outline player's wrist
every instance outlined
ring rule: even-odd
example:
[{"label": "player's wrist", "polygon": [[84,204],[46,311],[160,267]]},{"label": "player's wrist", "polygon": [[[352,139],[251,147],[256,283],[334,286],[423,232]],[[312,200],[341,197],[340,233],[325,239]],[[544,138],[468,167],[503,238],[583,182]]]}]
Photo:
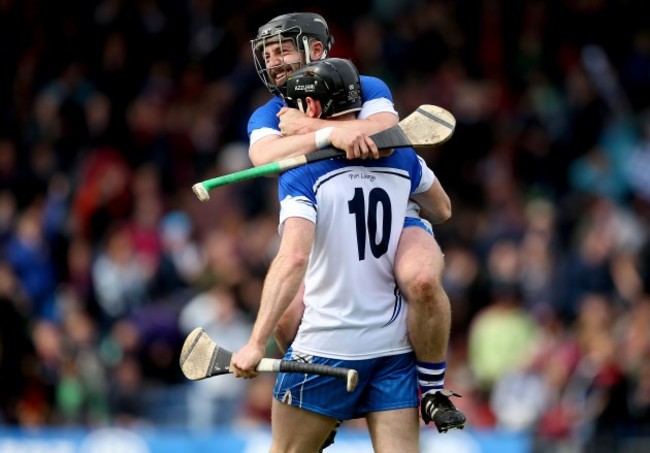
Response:
[{"label": "player's wrist", "polygon": [[316,131],[314,136],[315,144],[317,149],[321,149],[331,145],[331,134],[334,127],[326,127]]}]

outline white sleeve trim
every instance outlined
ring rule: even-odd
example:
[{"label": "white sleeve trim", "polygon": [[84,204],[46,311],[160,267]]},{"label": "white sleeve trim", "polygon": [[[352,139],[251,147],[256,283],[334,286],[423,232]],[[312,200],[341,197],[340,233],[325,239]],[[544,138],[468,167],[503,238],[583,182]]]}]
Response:
[{"label": "white sleeve trim", "polygon": [[280,214],[278,230],[280,235],[283,233],[284,223],[288,218],[296,217],[308,220],[315,224],[317,217],[317,210],[311,201],[307,197],[301,196],[291,197],[293,196],[286,196],[280,203]]},{"label": "white sleeve trim", "polygon": [[271,128],[259,128],[261,129],[256,129],[251,132],[249,144],[249,148],[255,143],[261,139],[269,136],[274,135],[282,137],[281,132],[275,129]]},{"label": "white sleeve trim", "polygon": [[395,109],[393,104],[389,99],[385,98],[378,98],[369,100],[363,103],[362,108],[357,117],[357,119],[366,119],[371,116],[378,113],[391,113],[397,116],[399,116]]}]

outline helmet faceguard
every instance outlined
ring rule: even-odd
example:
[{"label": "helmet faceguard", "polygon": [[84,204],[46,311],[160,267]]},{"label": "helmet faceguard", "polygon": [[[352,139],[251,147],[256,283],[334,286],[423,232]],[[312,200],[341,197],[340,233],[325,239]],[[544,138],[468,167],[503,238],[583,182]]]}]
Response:
[{"label": "helmet faceguard", "polygon": [[361,110],[362,105],[360,81],[357,69],[350,60],[336,58],[329,58],[305,65],[290,74],[285,85],[285,101],[289,107],[298,108],[304,112],[307,97],[319,100],[322,107],[321,118],[332,118]]},{"label": "helmet faceguard", "polygon": [[[284,91],[284,83],[280,86],[276,86],[274,79],[270,72],[276,72],[280,70],[286,71],[286,75],[301,66],[303,62],[310,63],[309,46],[314,39],[323,43],[323,54],[322,58],[326,58],[334,40],[323,17],[314,13],[291,13],[278,16],[259,28],[257,36],[251,43],[256,70],[260,78],[272,94],[282,96]],[[304,60],[267,68],[264,56],[267,45],[282,43],[289,40],[295,48],[304,55]]]}]

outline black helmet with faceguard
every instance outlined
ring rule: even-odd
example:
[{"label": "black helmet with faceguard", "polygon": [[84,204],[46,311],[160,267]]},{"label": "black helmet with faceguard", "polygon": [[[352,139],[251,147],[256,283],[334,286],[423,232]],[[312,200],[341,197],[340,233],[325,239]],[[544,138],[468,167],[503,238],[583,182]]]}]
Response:
[{"label": "black helmet with faceguard", "polygon": [[[326,58],[329,51],[334,42],[334,38],[331,34],[324,18],[319,14],[307,12],[296,12],[278,16],[259,28],[257,36],[251,42],[256,69],[263,82],[273,95],[282,95],[284,91],[283,86],[277,87],[273,77],[270,73],[275,67],[267,67],[265,57],[265,50],[268,45],[282,43],[288,41],[300,52],[304,53],[306,63],[310,63],[309,44],[312,40],[320,41],[323,45],[323,54],[322,58]],[[295,67],[282,64],[274,70],[282,69],[291,72]],[[300,63],[294,65],[299,68]]]},{"label": "black helmet with faceguard", "polygon": [[304,112],[307,96],[321,101],[322,109],[321,118],[330,118],[361,110],[362,105],[360,81],[357,69],[350,60],[335,58],[329,58],[305,65],[288,76],[286,84],[285,101],[289,107],[298,108]]}]

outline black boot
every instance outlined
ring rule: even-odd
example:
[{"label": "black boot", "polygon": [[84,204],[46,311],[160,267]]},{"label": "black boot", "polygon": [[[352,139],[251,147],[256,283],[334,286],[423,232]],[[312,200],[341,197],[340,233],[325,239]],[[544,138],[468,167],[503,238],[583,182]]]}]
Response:
[{"label": "black boot", "polygon": [[426,424],[433,421],[439,432],[443,433],[455,428],[463,429],[466,419],[465,415],[456,408],[449,398],[451,396],[462,397],[459,394],[450,390],[440,390],[433,392],[428,392],[423,395],[421,399],[421,416]]}]

